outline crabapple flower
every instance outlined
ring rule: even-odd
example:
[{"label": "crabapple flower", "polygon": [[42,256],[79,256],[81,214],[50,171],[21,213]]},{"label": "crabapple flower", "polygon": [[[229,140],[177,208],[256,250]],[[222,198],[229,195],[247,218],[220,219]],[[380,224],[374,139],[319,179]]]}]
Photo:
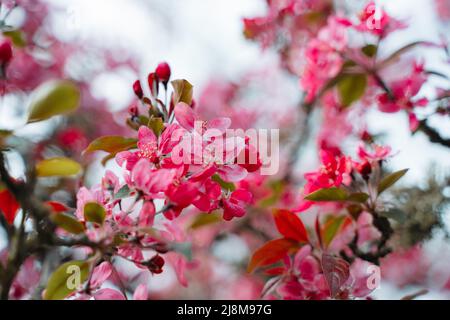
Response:
[{"label": "crabapple flower", "polygon": [[231,124],[231,120],[228,118],[218,118],[207,121],[200,120],[198,116],[190,106],[183,102],[179,102],[175,107],[175,117],[178,123],[185,129],[190,132],[194,132],[198,134],[206,139],[209,139],[218,134],[223,134],[229,128]]},{"label": "crabapple flower", "polygon": [[185,132],[176,124],[168,125],[158,139],[152,129],[145,126],[140,126],[138,133],[138,142],[137,144],[138,150],[133,152],[131,151],[124,151],[117,154],[116,161],[121,167],[124,163],[127,170],[132,170],[136,164],[141,159],[146,159],[154,165],[164,165],[164,161],[174,148],[181,140]]},{"label": "crabapple flower", "polygon": [[359,19],[359,24],[355,26],[357,30],[370,33],[382,38],[399,29],[406,27],[404,23],[391,17],[381,6],[377,4],[373,1],[370,1],[363,10],[360,14]]},{"label": "crabapple flower", "polygon": [[234,190],[229,197],[222,199],[222,204],[224,209],[223,216],[224,220],[229,221],[236,217],[242,217],[246,214],[245,206],[251,203],[253,198],[251,193],[249,191],[242,189]]},{"label": "crabapple flower", "polygon": [[415,131],[418,126],[418,121],[413,109],[417,107],[426,107],[428,103],[428,98],[416,98],[423,85],[427,81],[427,77],[425,75],[423,65],[416,63],[411,74],[405,78],[394,82],[390,84],[392,95],[391,97],[387,92],[378,96],[378,104],[381,111],[388,113],[393,113],[404,110],[409,114],[410,126],[411,131]]}]

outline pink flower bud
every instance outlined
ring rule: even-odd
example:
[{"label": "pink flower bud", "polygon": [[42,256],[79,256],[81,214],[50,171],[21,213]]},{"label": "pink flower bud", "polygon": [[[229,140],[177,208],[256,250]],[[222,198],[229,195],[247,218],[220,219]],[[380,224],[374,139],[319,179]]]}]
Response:
[{"label": "pink flower bud", "polygon": [[171,76],[171,71],[170,66],[165,62],[161,62],[157,67],[155,72],[158,78],[161,82],[166,83],[168,82]]},{"label": "pink flower bud", "polygon": [[139,80],[136,80],[133,85],[133,88],[134,92],[139,99],[142,99],[144,94],[143,95],[143,90],[141,84]]},{"label": "pink flower bud", "polygon": [[0,44],[0,61],[2,64],[6,64],[9,63],[12,58],[13,53],[12,51],[12,47],[10,41],[7,40]]}]

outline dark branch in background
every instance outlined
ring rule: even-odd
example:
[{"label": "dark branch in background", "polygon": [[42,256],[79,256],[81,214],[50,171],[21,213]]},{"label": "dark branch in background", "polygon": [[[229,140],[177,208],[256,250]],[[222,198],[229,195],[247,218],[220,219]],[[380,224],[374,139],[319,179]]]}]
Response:
[{"label": "dark branch in background", "polygon": [[446,147],[450,148],[450,139],[446,139],[441,136],[436,130],[428,125],[427,120],[421,120],[419,124],[418,130],[428,136],[428,137],[431,142],[439,144]]},{"label": "dark branch in background", "polygon": [[294,135],[295,139],[292,144],[288,159],[287,167],[285,175],[283,178],[286,182],[292,182],[292,176],[295,166],[298,161],[301,150],[307,143],[309,139],[311,131],[311,115],[313,110],[312,105],[301,103],[299,107],[300,110],[304,115],[303,119],[297,123],[294,131]]},{"label": "dark branch in background", "polygon": [[351,263],[356,259],[354,258],[359,258],[372,263],[376,265],[380,265],[380,259],[386,256],[392,252],[391,248],[387,246],[387,243],[392,236],[394,232],[392,228],[388,219],[374,214],[373,225],[381,232],[381,237],[378,241],[377,246],[377,250],[374,252],[364,252],[358,248],[358,241],[359,237],[357,229],[355,232],[355,235],[351,242],[348,246],[353,253],[353,257],[349,257],[344,251],[341,251],[341,256],[347,261]]}]

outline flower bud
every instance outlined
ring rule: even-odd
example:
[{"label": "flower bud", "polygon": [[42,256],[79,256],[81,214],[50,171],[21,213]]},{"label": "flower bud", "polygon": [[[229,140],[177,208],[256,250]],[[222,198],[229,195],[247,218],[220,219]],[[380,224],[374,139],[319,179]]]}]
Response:
[{"label": "flower bud", "polygon": [[160,242],[159,242],[152,246],[154,250],[161,254],[164,254],[168,252],[169,250],[169,248],[167,244]]},{"label": "flower bud", "polygon": [[171,71],[170,66],[165,62],[161,62],[157,67],[155,72],[159,80],[164,83],[167,84],[171,76]]},{"label": "flower bud", "polygon": [[134,104],[132,105],[128,108],[128,113],[133,117],[135,117],[139,115],[139,113],[137,105]]},{"label": "flower bud", "polygon": [[369,175],[370,175],[372,171],[372,167],[370,163],[368,161],[364,161],[363,163],[358,164],[357,169],[357,170],[363,177],[363,178],[367,179]]},{"label": "flower bud", "polygon": [[159,274],[163,272],[163,269],[162,269],[165,263],[164,259],[159,255],[157,254],[147,262],[145,264],[151,272],[155,274]]},{"label": "flower bud", "polygon": [[10,41],[7,40],[0,44],[0,63],[3,65],[9,63],[12,58],[13,55],[12,48]]},{"label": "flower bud", "polygon": [[141,84],[142,83],[138,80],[136,80],[133,85],[133,88],[134,92],[139,99],[142,99],[144,94],[143,95],[143,90]]},{"label": "flower bud", "polygon": [[148,85],[151,92],[154,97],[157,97],[159,89],[159,81],[158,77],[156,73],[150,73],[148,76]]}]

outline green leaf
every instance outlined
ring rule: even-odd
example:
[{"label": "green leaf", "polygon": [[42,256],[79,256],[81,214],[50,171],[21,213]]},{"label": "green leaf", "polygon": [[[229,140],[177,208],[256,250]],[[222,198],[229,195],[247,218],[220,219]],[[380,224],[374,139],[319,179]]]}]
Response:
[{"label": "green leaf", "polygon": [[333,217],[335,216],[330,216],[323,227],[322,234],[322,235],[323,242],[327,248],[329,245],[335,237],[343,225],[347,217],[345,216]]},{"label": "green leaf", "polygon": [[384,217],[392,219],[400,223],[404,223],[406,220],[407,216],[405,212],[396,208],[393,208],[387,211],[381,212],[380,211],[380,215],[384,216]]},{"label": "green leaf", "polygon": [[337,85],[338,90],[341,102],[344,107],[347,107],[358,100],[364,95],[367,85],[367,76],[364,74],[345,74],[339,81]]},{"label": "green leaf", "polygon": [[102,225],[105,219],[106,215],[106,213],[104,207],[99,204],[95,202],[91,202],[84,205],[84,216],[86,221],[93,222]]},{"label": "green leaf", "polygon": [[318,190],[310,194],[305,197],[306,200],[315,201],[346,201],[348,197],[348,194],[346,190],[339,188],[334,187],[330,188],[326,188]]},{"label": "green leaf", "polygon": [[58,157],[44,160],[40,162],[36,165],[36,173],[38,177],[52,177],[71,176],[76,175],[82,171],[81,165],[75,161],[68,158]]},{"label": "green leaf", "polygon": [[211,178],[211,179],[219,184],[222,188],[223,189],[229,191],[235,191],[236,187],[235,187],[234,183],[224,181],[218,174],[214,174]]},{"label": "green leaf", "polygon": [[164,129],[164,123],[162,119],[162,118],[157,117],[159,118],[151,118],[148,123],[148,127],[151,128],[154,133],[157,137],[161,135],[161,134]]},{"label": "green leaf", "polygon": [[90,270],[90,264],[85,261],[70,261],[62,265],[57,269],[53,273],[50,277],[45,291],[44,298],[46,300],[60,300],[64,299],[78,289],[80,289],[75,286],[78,284],[80,285],[85,282],[88,278]]},{"label": "green leaf", "polygon": [[15,46],[19,48],[24,48],[26,45],[26,41],[24,33],[20,30],[13,30],[11,31],[7,31],[3,32],[3,35],[6,37],[10,38],[12,42],[14,45]]},{"label": "green leaf", "polygon": [[77,86],[73,82],[62,80],[53,80],[45,83],[40,86],[34,91],[29,112],[28,123],[36,122],[48,119],[54,116],[65,114],[75,111],[78,108],[80,100],[80,92]]},{"label": "green leaf", "polygon": [[217,223],[222,221],[222,219],[220,215],[216,213],[212,213],[208,214],[204,213],[206,214],[198,214],[191,225],[191,229],[196,229],[209,225]]},{"label": "green leaf", "polygon": [[369,196],[367,193],[359,192],[358,193],[354,193],[350,194],[346,200],[347,201],[362,203],[366,203],[369,198]]},{"label": "green leaf", "polygon": [[266,208],[275,205],[283,194],[284,186],[283,182],[279,180],[268,183],[271,190],[270,194],[268,197],[264,198],[260,201],[259,206]]},{"label": "green leaf", "polygon": [[193,94],[193,86],[187,80],[181,79],[183,80],[175,80],[171,82],[172,85],[174,90],[173,99],[174,105],[175,105],[180,102],[183,102],[191,106]]},{"label": "green leaf", "polygon": [[376,45],[372,44],[367,44],[369,45],[364,46],[361,50],[365,55],[369,57],[373,57],[377,54],[378,48]]},{"label": "green leaf", "polygon": [[127,138],[120,136],[103,136],[91,142],[89,146],[84,150],[84,153],[88,153],[96,151],[103,151],[114,154],[119,152],[128,150],[137,147],[137,139],[131,138]]},{"label": "green leaf", "polygon": [[390,187],[392,186],[399,180],[407,173],[409,169],[404,169],[399,171],[398,171],[388,175],[383,178],[380,182],[378,186],[378,194],[380,194]]},{"label": "green leaf", "polygon": [[59,214],[54,214],[51,216],[51,220],[59,227],[70,233],[75,234],[79,234],[84,233],[85,229],[84,225],[74,217],[70,215],[63,213],[57,213]]}]

